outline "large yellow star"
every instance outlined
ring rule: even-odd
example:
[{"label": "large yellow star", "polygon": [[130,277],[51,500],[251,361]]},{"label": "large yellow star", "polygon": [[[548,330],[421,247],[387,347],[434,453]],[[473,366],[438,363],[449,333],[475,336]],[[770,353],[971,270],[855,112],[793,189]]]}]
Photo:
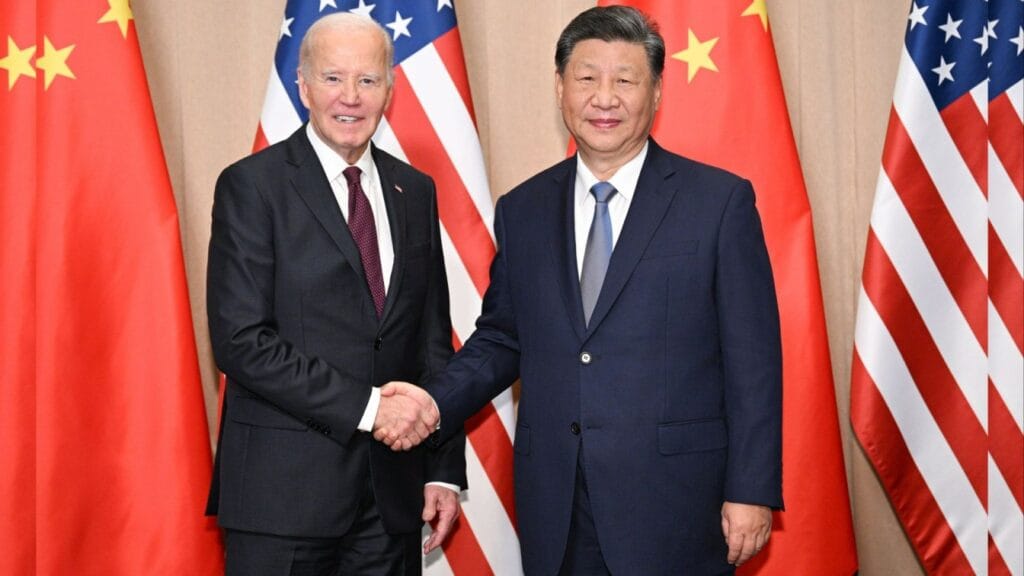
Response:
[{"label": "large yellow star", "polygon": [[68,66],[66,61],[75,45],[70,45],[64,48],[57,50],[52,44],[48,37],[44,36],[44,55],[36,59],[36,67],[44,72],[44,89],[48,89],[56,76],[63,76],[68,78],[75,79],[74,75]]},{"label": "large yellow star", "polygon": [[12,37],[8,36],[7,46],[8,50],[7,54],[4,58],[0,59],[0,67],[8,71],[8,90],[12,90],[14,85],[22,74],[23,75],[33,78],[37,77],[35,71],[30,62],[36,50],[36,46],[29,46],[22,50],[17,46]]},{"label": "large yellow star", "polygon": [[749,6],[744,11],[740,16],[749,16],[756,15],[760,17],[764,30],[767,31],[768,27],[768,18],[765,0],[753,0]]},{"label": "large yellow star", "polygon": [[109,9],[101,18],[97,23],[102,23],[117,22],[123,36],[127,36],[128,22],[134,18],[130,6],[130,0],[107,0]]},{"label": "large yellow star", "polygon": [[690,28],[688,31],[688,46],[685,50],[672,55],[673,58],[686,62],[688,66],[688,83],[692,81],[695,76],[700,69],[707,69],[715,72],[719,71],[709,55],[718,40],[718,36],[702,43]]}]

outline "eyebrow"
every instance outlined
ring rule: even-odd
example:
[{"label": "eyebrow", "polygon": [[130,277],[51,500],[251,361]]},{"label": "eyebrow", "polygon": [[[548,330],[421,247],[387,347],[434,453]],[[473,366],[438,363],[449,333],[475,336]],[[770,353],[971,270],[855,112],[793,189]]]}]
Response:
[{"label": "eyebrow", "polygon": [[317,74],[324,75],[353,75],[359,77],[366,77],[379,78],[383,76],[383,74],[376,72],[357,72],[353,74],[345,72],[332,68],[315,71]]},{"label": "eyebrow", "polygon": [[[603,67],[595,63],[587,61],[576,62],[575,68],[580,68],[590,70],[603,69]],[[642,72],[641,69],[631,65],[621,65],[613,69],[614,72]]]}]

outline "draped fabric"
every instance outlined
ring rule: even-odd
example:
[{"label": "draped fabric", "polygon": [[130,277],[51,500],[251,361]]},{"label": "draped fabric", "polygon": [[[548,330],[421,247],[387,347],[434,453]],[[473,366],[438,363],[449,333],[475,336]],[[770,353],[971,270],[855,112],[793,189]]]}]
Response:
[{"label": "draped fabric", "polygon": [[0,574],[53,576],[212,575],[223,573],[223,552],[217,527],[202,515],[211,473],[210,447],[184,270],[177,212],[161,148],[131,11],[127,2],[92,0],[77,2],[3,2],[0,11],[0,88],[0,351],[0,560]]},{"label": "draped fabric", "polygon": [[897,54],[899,67],[868,236],[858,309],[852,376],[851,413],[855,432],[880,478],[923,566],[932,574],[1024,575],[1024,305],[1024,122],[1024,4],[1018,0],[935,0],[912,2],[906,25],[905,44]]}]

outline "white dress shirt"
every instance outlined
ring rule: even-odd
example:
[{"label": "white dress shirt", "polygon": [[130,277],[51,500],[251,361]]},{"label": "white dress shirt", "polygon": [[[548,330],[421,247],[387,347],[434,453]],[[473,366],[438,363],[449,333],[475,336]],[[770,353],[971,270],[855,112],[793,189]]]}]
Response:
[{"label": "white dress shirt", "polygon": [[[620,167],[608,181],[614,186],[617,192],[607,201],[612,230],[612,243],[613,249],[619,237],[631,203],[648,150],[648,142],[643,147],[637,155]],[[578,275],[581,275],[586,245],[596,206],[596,200],[590,192],[591,187],[599,182],[577,153],[577,171],[575,183],[575,198],[574,215],[577,267]]]},{"label": "white dress shirt", "polygon": [[[371,148],[368,144],[364,152],[354,165],[361,170],[360,183],[369,203],[374,218],[382,273],[385,291],[389,288],[390,278],[394,263],[394,251],[390,225],[379,176],[371,154]],[[349,193],[347,181],[342,172],[350,166],[319,137],[313,129],[311,124],[307,124],[307,135],[323,168],[345,221],[348,222],[349,202]]]}]

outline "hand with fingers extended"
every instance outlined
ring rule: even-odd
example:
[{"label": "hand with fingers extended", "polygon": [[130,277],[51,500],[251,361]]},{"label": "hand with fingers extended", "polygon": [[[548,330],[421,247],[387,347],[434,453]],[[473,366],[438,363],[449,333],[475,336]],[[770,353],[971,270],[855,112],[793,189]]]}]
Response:
[{"label": "hand with fingers extended", "polygon": [[435,403],[428,393],[415,385],[405,382],[391,382],[381,388],[380,404],[373,427],[374,438],[386,444],[394,451],[403,451],[408,450],[425,440],[437,427],[439,420],[439,414]]},{"label": "hand with fingers extended", "polygon": [[771,509],[765,506],[726,502],[722,505],[722,529],[728,548],[727,562],[736,566],[740,566],[759,552],[767,543],[770,536],[772,521]]},{"label": "hand with fingers extended", "polygon": [[429,484],[424,487],[424,507],[422,515],[422,519],[431,526],[432,532],[423,545],[423,551],[424,555],[441,546],[453,528],[456,520],[460,514],[459,497],[457,491],[441,486]]}]

